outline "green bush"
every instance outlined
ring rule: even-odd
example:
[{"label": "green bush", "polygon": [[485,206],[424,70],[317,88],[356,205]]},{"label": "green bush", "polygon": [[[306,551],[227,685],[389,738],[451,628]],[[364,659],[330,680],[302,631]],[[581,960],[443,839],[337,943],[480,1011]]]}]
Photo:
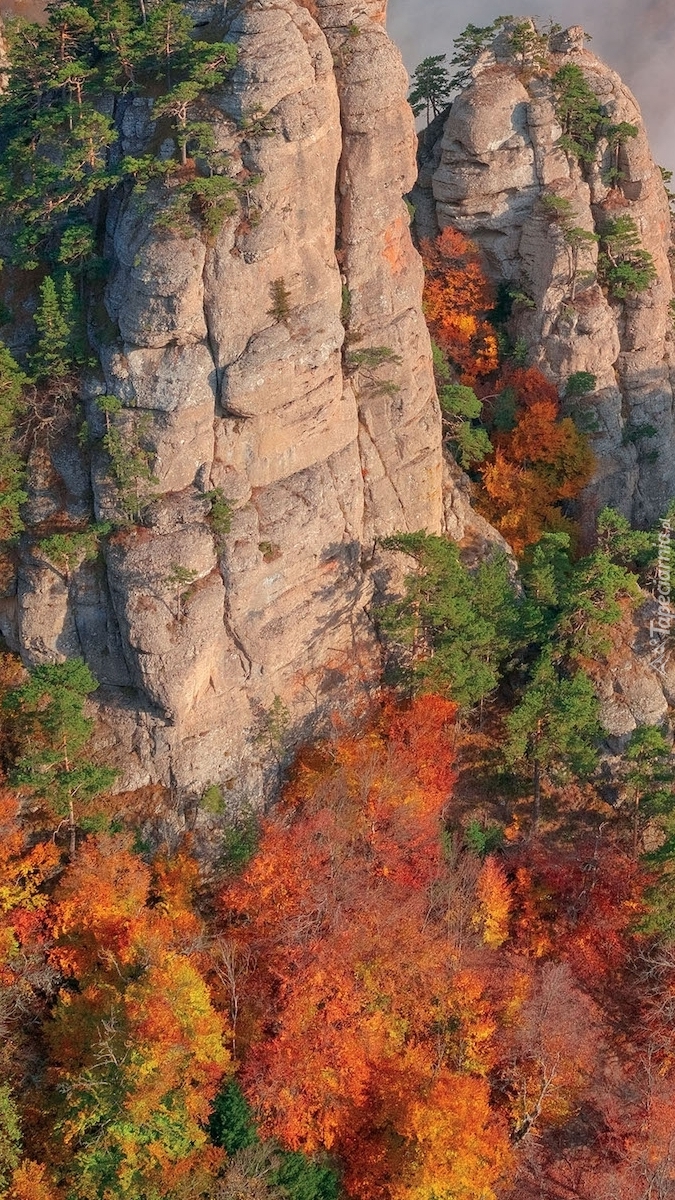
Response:
[{"label": "green bush", "polygon": [[568,377],[565,388],[565,398],[579,397],[591,393],[595,390],[597,380],[595,375],[590,372],[584,371],[578,371]]},{"label": "green bush", "polygon": [[563,131],[558,144],[567,154],[578,159],[581,164],[594,162],[603,114],[599,100],[588,84],[581,68],[577,64],[567,63],[553,76],[552,84],[556,114]]},{"label": "green bush", "polygon": [[605,223],[600,234],[600,252],[598,260],[599,278],[606,287],[611,297],[618,300],[625,300],[648,290],[657,276],[653,256],[642,247],[640,236],[636,223],[630,216],[621,216]]}]

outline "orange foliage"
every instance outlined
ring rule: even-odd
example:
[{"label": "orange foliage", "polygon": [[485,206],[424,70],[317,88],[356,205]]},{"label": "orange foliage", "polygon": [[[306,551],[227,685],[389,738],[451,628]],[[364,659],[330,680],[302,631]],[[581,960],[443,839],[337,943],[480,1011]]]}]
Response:
[{"label": "orange foliage", "polygon": [[498,349],[494,330],[481,316],[493,306],[492,291],[483,270],[477,248],[459,231],[447,226],[435,241],[424,240],[420,246],[425,269],[424,306],[428,324],[435,340],[461,372],[462,383],[472,384],[478,377],[491,374],[498,367]]},{"label": "orange foliage", "polygon": [[9,928],[23,913],[39,911],[45,907],[46,899],[41,890],[45,881],[53,872],[59,861],[59,852],[51,841],[28,848],[26,837],[18,822],[18,802],[14,794],[6,788],[0,791],[0,919]]},{"label": "orange foliage", "polygon": [[538,541],[544,531],[572,529],[559,507],[561,501],[575,499],[591,478],[594,462],[585,438],[578,432],[571,418],[560,418],[560,404],[556,388],[535,368],[511,370],[504,378],[504,386],[512,388],[517,396],[514,427],[513,431],[491,434],[495,450],[494,459],[483,466],[483,483],[486,495],[482,509],[509,542],[517,554],[522,554],[526,546]]},{"label": "orange foliage", "polygon": [[44,1165],[25,1159],[13,1173],[12,1184],[8,1196],[8,1200],[55,1200],[56,1193],[48,1177]]},{"label": "orange foliage", "polygon": [[391,1191],[392,1200],[434,1200],[440,1196],[492,1197],[497,1172],[507,1172],[511,1166],[511,1155],[499,1136],[499,1130],[490,1106],[489,1088],[485,1082],[468,1076],[439,1072],[424,1099],[409,1103],[406,1116],[408,1122],[407,1137],[416,1147],[416,1157],[405,1163],[400,1180],[394,1182]]},{"label": "orange foliage", "polygon": [[[262,1116],[263,1130],[293,1148],[334,1150],[345,1158],[347,1194],[364,1199],[431,1200],[435,1189],[461,1189],[469,1179],[479,1180],[487,1200],[510,1158],[503,1124],[489,1109],[489,1088],[482,1077],[491,1064],[495,1022],[480,970],[460,969],[460,950],[448,935],[448,867],[441,848],[440,823],[453,780],[450,734],[455,707],[439,697],[421,696],[404,712],[388,711],[382,725],[359,740],[345,738],[303,758],[280,811],[265,822],[260,853],[222,897],[223,912],[233,931],[251,950],[255,967],[246,983],[249,1037],[243,1075],[245,1090]],[[470,903],[468,927],[491,890],[486,884]]]},{"label": "orange foliage", "polygon": [[[605,1005],[616,1000],[617,981],[626,970],[634,950],[632,929],[644,911],[643,893],[648,880],[633,859],[616,846],[579,842],[566,854],[559,848],[554,856],[534,844],[520,852],[512,886],[512,894],[516,917],[514,928],[517,943],[537,957],[561,952],[579,980],[595,999]],[[624,983],[622,1001],[627,1004],[628,994]]]},{"label": "orange foliage", "polygon": [[49,921],[56,942],[50,957],[70,985],[63,988],[48,1031],[49,1077],[55,1093],[55,1116],[66,1155],[77,1150],[78,1170],[93,1188],[99,1163],[108,1155],[118,1162],[116,1170],[122,1193],[167,1194],[188,1174],[219,1166],[223,1153],[208,1144],[206,1129],[212,1100],[229,1065],[229,1031],[213,1006],[203,972],[208,968],[201,921],[192,907],[192,887],[196,882],[196,866],[185,852],[173,863],[160,862],[154,873],[132,850],[130,836],[100,835],[85,842],[55,892]]},{"label": "orange foliage", "polygon": [[47,960],[49,937],[44,886],[58,869],[60,856],[52,841],[30,846],[18,822],[18,801],[8,789],[0,789],[0,1013],[3,1037],[0,1041],[0,1078],[21,1075],[25,1067],[23,1045],[31,1018],[44,1009],[51,981]]},{"label": "orange foliage", "polygon": [[491,948],[497,948],[507,939],[511,906],[511,889],[502,866],[491,856],[485,860],[477,882],[477,895],[479,902],[479,908],[476,914],[476,923],[481,929],[484,943]]}]

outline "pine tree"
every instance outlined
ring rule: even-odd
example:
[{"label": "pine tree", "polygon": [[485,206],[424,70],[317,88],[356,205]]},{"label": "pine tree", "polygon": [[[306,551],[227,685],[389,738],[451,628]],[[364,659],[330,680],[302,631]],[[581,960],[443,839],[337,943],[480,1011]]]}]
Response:
[{"label": "pine tree", "polygon": [[448,694],[464,710],[482,702],[497,688],[502,663],[511,651],[516,619],[516,606],[506,556],[497,556],[482,564],[474,574],[470,574],[460,561],[457,545],[449,540],[416,533],[389,538],[384,544],[414,556],[420,569],[406,579],[406,598],[380,609],[378,619],[392,641],[406,647],[411,679],[416,687]]},{"label": "pine tree", "polygon": [[621,770],[624,793],[631,809],[632,841],[633,858],[637,858],[641,834],[645,824],[651,817],[669,817],[675,809],[675,768],[671,746],[661,729],[655,726],[637,726],[631,735],[624,754]]},{"label": "pine tree", "polygon": [[598,716],[599,706],[592,683],[582,670],[567,676],[555,662],[552,650],[546,648],[537,661],[518,705],[506,718],[508,738],[505,748],[505,756],[508,764],[527,763],[531,771],[533,795],[533,812],[535,828],[539,824],[541,813],[541,779],[552,774],[588,776],[598,763],[596,745],[602,733]]},{"label": "pine tree", "polygon": [[652,531],[635,530],[631,528],[630,523],[624,516],[614,509],[606,507],[599,513],[596,526],[598,545],[615,563],[626,568],[642,572],[657,558],[657,535]]},{"label": "pine tree", "polygon": [[447,54],[440,54],[425,58],[416,68],[412,76],[409,102],[416,117],[425,112],[427,125],[437,116],[447,104],[453,90],[448,69],[444,65]]},{"label": "pine tree", "polygon": [[500,16],[490,26],[480,27],[470,23],[466,27],[454,41],[453,46],[454,52],[450,64],[457,69],[450,82],[452,88],[464,88],[471,80],[471,69],[482,52],[489,46],[498,30],[511,19],[507,16]]},{"label": "pine tree", "polygon": [[[163,0],[151,6],[126,0],[90,0],[80,5],[57,0],[48,7],[46,25],[18,20],[10,23],[8,31],[12,69],[8,91],[0,100],[0,197],[13,223],[14,262],[27,269],[36,269],[47,257],[78,266],[91,256],[89,240],[66,234],[70,227],[93,227],[95,220],[89,201],[125,179],[135,184],[167,174],[172,169],[149,153],[139,159],[121,159],[115,151],[119,133],[111,117],[100,111],[100,94],[106,90],[119,97],[129,86],[158,100],[157,76],[166,80],[166,90],[181,86],[194,100],[221,84],[237,57],[233,43],[208,43],[193,39],[193,22],[176,0]],[[205,126],[188,121],[185,106],[172,114],[177,118],[181,154],[185,159],[187,127],[193,144],[208,156]]]},{"label": "pine tree", "polygon": [[70,857],[75,858],[78,829],[92,820],[89,803],[111,786],[117,775],[116,771],[87,760],[83,754],[93,729],[93,722],[84,715],[84,703],[87,696],[97,688],[98,683],[82,660],[75,659],[57,664],[44,664],[34,669],[28,682],[7,693],[3,702],[5,710],[13,717],[23,751],[17,761],[12,777],[15,786],[28,788],[33,795],[43,799],[58,821],[56,831],[64,825],[68,828]]},{"label": "pine tree", "polygon": [[653,256],[643,248],[638,228],[633,218],[629,216],[620,216],[605,222],[600,235],[600,252],[598,260],[599,277],[613,299],[624,300],[648,290],[657,276]]},{"label": "pine tree", "polygon": [[534,21],[527,19],[523,21],[516,22],[508,34],[509,45],[513,54],[517,59],[522,70],[528,65],[540,68],[545,67],[548,61],[548,36],[538,31]]},{"label": "pine tree", "polygon": [[158,482],[152,468],[154,455],[152,450],[144,444],[144,436],[147,430],[146,420],[142,417],[133,420],[125,428],[112,423],[111,418],[121,411],[121,406],[115,397],[107,397],[101,407],[105,410],[107,430],[102,443],[109,456],[112,474],[118,489],[120,506],[127,519],[140,521],[144,509],[152,498],[151,485]]},{"label": "pine tree", "polygon": [[144,65],[148,68],[154,68],[159,78],[164,78],[168,89],[172,88],[175,77],[185,65],[191,43],[192,22],[181,4],[173,0],[161,0],[149,10],[146,24],[138,40],[143,49],[145,57]]},{"label": "pine tree", "polygon": [[47,276],[40,288],[40,304],[34,318],[39,335],[38,345],[30,356],[30,367],[36,379],[54,382],[64,379],[70,374],[72,363],[71,359],[72,325],[72,303],[73,299],[70,288],[67,292],[64,305],[58,293],[56,284],[52,276]]},{"label": "pine tree", "polygon": [[19,1116],[12,1094],[8,1086],[0,1084],[0,1192],[5,1195],[10,1185],[14,1171],[19,1163],[21,1155],[21,1134]]},{"label": "pine tree", "polygon": [[449,384],[439,390],[439,400],[445,424],[447,428],[451,448],[459,464],[466,470],[484,461],[494,450],[486,430],[483,425],[479,423],[482,411],[482,403],[472,389],[462,384]]},{"label": "pine tree", "polygon": [[0,343],[0,542],[11,540],[24,528],[20,513],[21,506],[28,498],[25,489],[26,470],[24,460],[14,447],[17,424],[23,410],[22,398],[26,377],[6,347]]},{"label": "pine tree", "polygon": [[552,84],[556,114],[564,132],[558,143],[568,154],[578,159],[582,164],[592,162],[595,157],[598,137],[603,115],[599,100],[588,84],[581,68],[577,64],[567,63],[553,76]]},{"label": "pine tree", "polygon": [[627,122],[621,122],[617,124],[608,123],[602,130],[607,141],[611,156],[611,166],[605,174],[605,182],[613,185],[619,183],[623,177],[623,173],[621,169],[621,153],[627,141],[638,136],[638,127]]}]

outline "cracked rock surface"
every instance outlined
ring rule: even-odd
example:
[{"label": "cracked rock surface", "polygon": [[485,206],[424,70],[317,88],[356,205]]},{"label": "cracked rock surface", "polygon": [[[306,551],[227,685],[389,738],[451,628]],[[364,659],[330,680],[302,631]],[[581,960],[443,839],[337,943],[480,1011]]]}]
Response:
[{"label": "cracked rock surface", "polygon": [[[152,499],[142,522],[109,537],[102,562],[73,564],[67,575],[26,544],[22,553],[17,594],[0,600],[2,627],[29,664],[83,654],[99,679],[100,749],[121,767],[123,788],[158,782],[197,797],[210,783],[226,784],[233,806],[260,795],[270,711],[281,701],[298,733],[315,731],[333,710],[359,700],[378,673],[379,659],[369,607],[374,586],[371,562],[375,539],[396,530],[441,530],[444,514],[440,419],[421,304],[422,268],[411,241],[404,200],[415,175],[413,118],[406,103],[407,77],[398,52],[385,35],[382,7],[350,3],[303,7],[292,0],[254,0],[225,21],[224,35],[238,43],[239,57],[231,85],[208,101],[216,146],[252,186],[214,241],[159,230],[153,220],[154,191],[113,199],[108,216],[105,336],[99,339],[100,372],[89,379],[85,404],[90,430],[99,440],[106,430],[98,401],[107,392],[123,404],[110,420],[124,435],[141,437],[153,460]],[[105,453],[95,449],[89,467],[73,442],[72,454],[53,457],[41,492],[34,471],[31,504],[92,504],[97,519],[115,518],[117,502]],[[129,151],[140,152],[155,130],[147,105],[130,105],[120,117]],[[233,509],[230,532],[216,539],[208,519],[211,490],[219,488]],[[369,378],[358,370],[356,351],[371,347],[387,353]],[[274,309],[274,290],[281,286],[287,300],[283,314]]]},{"label": "cracked rock surface", "polygon": [[[426,237],[449,223],[459,228],[481,247],[492,279],[530,298],[531,306],[515,305],[512,320],[512,337],[525,339],[531,364],[541,367],[559,385],[581,370],[596,376],[595,390],[580,402],[588,426],[596,428],[591,442],[598,463],[594,479],[584,495],[582,521],[590,531],[596,512],[609,503],[639,525],[649,525],[664,512],[675,491],[675,425],[673,409],[673,330],[669,303],[673,294],[668,256],[671,234],[669,206],[660,170],[654,163],[638,104],[619,76],[585,48],[584,30],[574,26],[554,39],[549,73],[519,72],[501,35],[474,65],[472,83],[457,97],[439,131],[437,122],[423,150],[417,195]],[[606,220],[628,215],[636,224],[643,248],[652,254],[658,277],[648,291],[622,301],[610,298],[596,280],[598,245],[590,240],[580,252],[576,283],[572,285],[570,250],[559,224],[548,217],[541,201],[545,195],[556,195],[569,202],[573,226],[589,233],[600,232]],[[550,76],[567,62],[580,66],[610,125],[631,124],[638,134],[623,141],[618,154],[619,179],[612,183],[609,173],[617,161],[605,138],[599,138],[595,163],[583,168],[557,145],[562,132],[556,114]]]}]

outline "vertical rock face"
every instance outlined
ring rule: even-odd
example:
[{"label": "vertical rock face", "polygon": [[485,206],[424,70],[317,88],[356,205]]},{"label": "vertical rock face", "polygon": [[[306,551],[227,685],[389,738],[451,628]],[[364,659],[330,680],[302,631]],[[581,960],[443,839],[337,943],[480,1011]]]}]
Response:
[{"label": "vertical rock face", "polygon": [[[671,282],[669,266],[670,214],[660,170],[653,162],[638,104],[617,75],[584,48],[584,31],[576,26],[553,39],[549,75],[518,72],[504,35],[476,63],[473,82],[452,105],[440,142],[427,147],[422,182],[431,182],[438,226],[456,225],[482,247],[494,279],[531,298],[532,307],[514,306],[513,335],[525,339],[531,359],[560,383],[580,370],[596,376],[595,392],[582,401],[597,429],[592,442],[598,465],[594,482],[586,492],[583,517],[591,524],[595,510],[612,503],[640,525],[654,521],[675,493],[675,426],[673,421]],[[624,301],[612,300],[596,281],[598,246],[590,239],[580,251],[575,280],[570,245],[541,202],[548,195],[570,201],[570,224],[589,233],[601,231],[607,220],[627,215],[635,221],[643,247],[652,254],[658,277],[648,290]],[[606,138],[598,141],[596,161],[584,170],[557,145],[562,132],[556,114],[550,76],[566,63],[578,64],[600,103],[607,124],[629,123],[638,131],[613,152]]]},{"label": "vertical rock face", "polygon": [[378,394],[376,388],[364,389],[358,399],[359,445],[365,481],[364,531],[366,540],[402,528],[440,528],[440,456],[438,452],[438,417],[433,382],[429,376],[428,339],[420,304],[423,275],[421,262],[411,246],[408,212],[400,198],[414,183],[414,131],[406,99],[408,80],[400,56],[382,28],[383,10],[380,4],[359,5],[318,0],[318,16],[333,54],[342,122],[342,153],[337,180],[338,255],[349,300],[348,336],[357,349],[363,344],[389,346],[401,359],[395,382],[399,389],[394,395]]},{"label": "vertical rock face", "polygon": [[[411,242],[404,195],[414,179],[414,133],[401,58],[384,33],[382,9],[346,3],[303,7],[291,0],[253,0],[227,21],[224,34],[239,45],[232,85],[208,101],[217,149],[229,155],[247,196],[212,244],[159,230],[152,219],[153,192],[119,198],[107,214],[107,252],[113,268],[105,292],[105,338],[99,337],[102,372],[88,383],[87,419],[94,436],[105,433],[100,395],[116,395],[124,407],[111,421],[151,450],[156,481],[143,523],[121,529],[108,540],[104,566],[84,563],[65,576],[25,539],[16,598],[3,600],[4,629],[29,664],[83,653],[102,683],[98,708],[108,755],[118,756],[126,787],[159,780],[195,794],[216,780],[244,793],[257,791],[261,753],[255,737],[278,696],[299,728],[326,713],[377,672],[376,644],[367,611],[374,584],[370,565],[376,537],[393,531],[442,528],[440,420],[421,305],[422,270]],[[97,518],[115,517],[118,504],[106,454],[94,450],[90,469],[73,445],[60,463],[52,453],[51,487],[72,506],[87,502],[90,486]],[[153,134],[152,110],[136,100],[119,115],[127,152],[137,152]],[[231,530],[216,540],[208,519],[211,490],[220,488],[232,507]]]}]

